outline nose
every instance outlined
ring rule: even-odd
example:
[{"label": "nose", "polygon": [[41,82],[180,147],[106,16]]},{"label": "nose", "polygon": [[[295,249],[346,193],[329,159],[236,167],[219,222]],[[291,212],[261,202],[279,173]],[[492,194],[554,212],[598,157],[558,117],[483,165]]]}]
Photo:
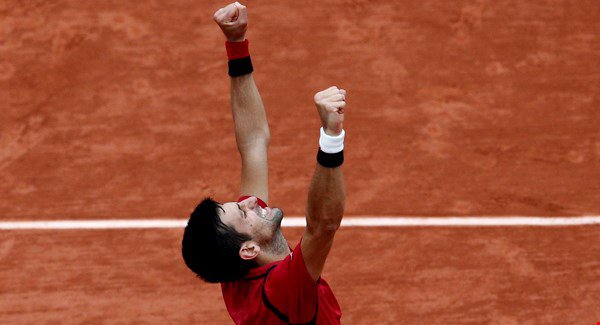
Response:
[{"label": "nose", "polygon": [[257,204],[257,198],[254,196],[252,196],[246,199],[246,206],[251,210],[255,208]]}]

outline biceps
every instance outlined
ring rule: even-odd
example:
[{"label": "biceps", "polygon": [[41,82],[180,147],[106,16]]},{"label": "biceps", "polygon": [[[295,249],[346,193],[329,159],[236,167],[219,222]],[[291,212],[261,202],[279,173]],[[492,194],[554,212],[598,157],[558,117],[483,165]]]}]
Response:
[{"label": "biceps", "polygon": [[314,281],[317,281],[321,275],[328,255],[332,246],[335,233],[335,230],[312,231],[306,230],[302,238],[301,247],[303,254],[305,264],[308,271]]},{"label": "biceps", "polygon": [[256,196],[262,199],[263,201],[268,202],[268,168],[267,145],[259,145],[247,151],[240,152],[242,160],[242,169],[240,195],[249,195]]}]

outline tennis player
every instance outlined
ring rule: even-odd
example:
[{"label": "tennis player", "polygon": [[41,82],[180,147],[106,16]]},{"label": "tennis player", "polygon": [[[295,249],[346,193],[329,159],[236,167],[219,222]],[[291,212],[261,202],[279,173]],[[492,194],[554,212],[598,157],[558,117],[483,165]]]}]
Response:
[{"label": "tennis player", "polygon": [[306,211],[307,225],[301,240],[292,250],[281,232],[283,210],[268,206],[268,152],[270,132],[263,104],[253,78],[253,69],[246,37],[248,19],[246,7],[237,2],[216,11],[213,18],[225,35],[231,90],[230,94],[237,146],[242,162],[240,198],[235,201],[219,203],[209,198],[204,199],[191,214],[182,239],[182,253],[186,265],[206,282],[220,283],[227,310],[236,324],[339,324],[341,316],[340,307],[330,287],[321,276],[326,261],[342,219],[345,202],[345,194],[342,170],[345,131],[343,126],[346,91],[333,86],[316,94],[313,99],[322,122],[316,166],[308,192]]}]

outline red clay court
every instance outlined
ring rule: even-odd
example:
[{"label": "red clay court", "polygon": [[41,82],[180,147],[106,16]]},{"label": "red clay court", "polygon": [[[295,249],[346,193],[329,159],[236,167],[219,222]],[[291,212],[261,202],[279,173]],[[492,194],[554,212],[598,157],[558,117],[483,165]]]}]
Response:
[{"label": "red clay court", "polygon": [[[270,165],[270,205],[282,208],[292,223],[303,217],[307,189],[314,165],[319,122],[312,101],[314,92],[334,84],[349,90],[346,120],[346,216],[388,222],[376,227],[346,226],[338,234],[324,273],[342,306],[343,324],[596,324],[600,319],[600,67],[600,1],[351,1],[249,1],[250,25],[248,36],[258,86],[266,107],[271,130]],[[78,323],[231,324],[218,285],[203,284],[185,266],[180,255],[181,223],[205,195],[224,202],[237,198],[240,168],[229,104],[229,85],[223,35],[211,19],[213,11],[226,3],[217,1],[135,2],[92,1],[0,2],[0,320],[2,324]],[[55,229],[19,229],[14,222],[100,220],[114,229]],[[140,223],[167,219],[168,227],[126,228],[121,222],[132,219]],[[520,217],[536,217],[523,225],[485,225],[486,220],[516,220]],[[296,245],[303,231],[298,226],[283,229],[291,243]],[[417,224],[405,224],[406,218],[419,218]],[[475,225],[460,225],[461,220],[476,220]],[[427,220],[449,220],[441,224],[427,224]]]}]

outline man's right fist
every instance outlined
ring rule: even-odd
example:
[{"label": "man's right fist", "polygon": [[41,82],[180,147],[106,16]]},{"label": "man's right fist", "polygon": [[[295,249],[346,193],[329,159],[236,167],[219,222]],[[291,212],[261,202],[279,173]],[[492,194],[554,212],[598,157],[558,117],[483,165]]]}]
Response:
[{"label": "man's right fist", "polygon": [[238,2],[236,2],[216,11],[213,18],[222,30],[229,42],[239,42],[244,41],[248,23],[247,8]]},{"label": "man's right fist", "polygon": [[325,133],[331,136],[337,136],[343,131],[344,110],[346,103],[345,101],[346,91],[335,86],[333,86],[325,90],[319,92],[315,94],[314,99],[316,106],[320,116]]}]

